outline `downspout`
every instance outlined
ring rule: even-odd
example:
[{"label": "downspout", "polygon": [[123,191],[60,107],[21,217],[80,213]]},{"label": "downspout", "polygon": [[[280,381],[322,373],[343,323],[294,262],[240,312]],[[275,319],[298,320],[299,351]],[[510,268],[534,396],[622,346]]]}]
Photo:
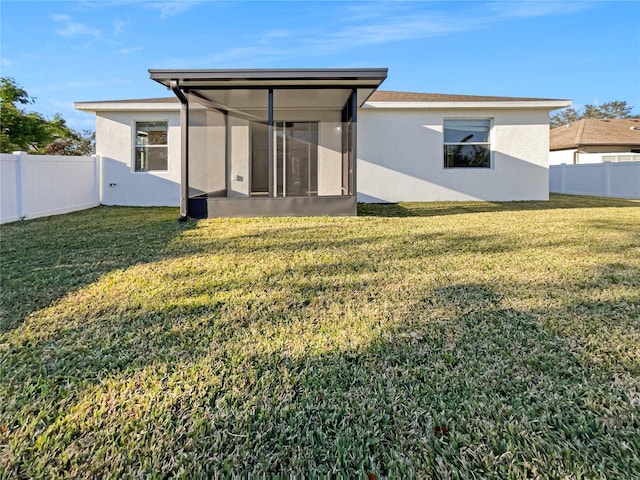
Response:
[{"label": "downspout", "polygon": [[177,221],[183,222],[187,220],[189,215],[188,202],[188,194],[189,190],[188,177],[189,133],[188,99],[179,87],[178,80],[171,79],[170,82],[170,87],[181,103],[180,117],[181,133],[181,171],[180,194],[180,216]]},{"label": "downspout", "polygon": [[579,164],[580,145],[577,145],[577,147],[573,154],[573,164]]},{"label": "downspout", "polygon": [[587,119],[581,119],[575,138],[576,150],[574,153],[573,162],[575,164],[579,164],[579,156],[581,149],[581,144],[586,126],[587,122]]}]

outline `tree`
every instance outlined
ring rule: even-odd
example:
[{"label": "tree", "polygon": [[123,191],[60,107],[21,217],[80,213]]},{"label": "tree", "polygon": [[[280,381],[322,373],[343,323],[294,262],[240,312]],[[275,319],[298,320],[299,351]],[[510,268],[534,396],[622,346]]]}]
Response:
[{"label": "tree", "polygon": [[550,118],[550,123],[552,128],[560,126],[586,118],[607,119],[640,118],[638,115],[632,115],[633,106],[629,105],[626,101],[610,101],[599,106],[590,104],[587,104],[581,112],[573,108],[567,108],[562,110]]},{"label": "tree", "polygon": [[34,102],[33,98],[11,78],[4,77],[0,79],[0,96],[1,100],[0,115],[0,152],[24,151],[43,154],[74,155],[89,155],[95,152],[95,134],[90,131],[77,132],[66,125],[65,120],[58,114],[54,115],[53,119],[47,120],[42,114],[35,112],[27,112],[24,107]]},{"label": "tree", "polygon": [[78,155],[83,156],[95,154],[95,133],[91,131],[87,130],[79,132],[68,127],[64,119],[57,113],[49,123],[49,127],[51,135],[51,139],[46,146],[43,153],[54,155]]},{"label": "tree", "polygon": [[33,151],[38,149],[48,141],[49,135],[46,118],[35,112],[27,113],[19,106],[33,103],[33,99],[13,79],[2,77],[0,81],[0,96],[1,100],[0,119],[0,144],[2,152],[9,152],[17,150]]}]

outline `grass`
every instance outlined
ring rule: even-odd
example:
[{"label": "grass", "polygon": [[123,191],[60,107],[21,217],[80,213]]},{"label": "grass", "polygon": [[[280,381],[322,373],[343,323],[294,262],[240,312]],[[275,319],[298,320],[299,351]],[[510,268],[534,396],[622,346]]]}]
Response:
[{"label": "grass", "polygon": [[0,339],[0,477],[200,478],[233,475],[269,476],[280,473],[304,476],[462,478],[639,478],[640,467],[640,203],[623,200],[553,196],[551,202],[402,204],[385,206],[363,205],[358,218],[225,219],[177,223],[177,209],[108,207],[1,226],[2,280]]}]

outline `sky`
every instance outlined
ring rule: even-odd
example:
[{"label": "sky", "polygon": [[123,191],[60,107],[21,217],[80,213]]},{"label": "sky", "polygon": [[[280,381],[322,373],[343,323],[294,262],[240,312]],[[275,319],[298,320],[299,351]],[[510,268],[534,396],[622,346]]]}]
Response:
[{"label": "sky", "polygon": [[0,69],[2,77],[11,77],[37,101],[28,108],[50,117],[59,112],[74,129],[94,129],[94,115],[74,110],[72,102],[171,96],[165,88],[149,79],[149,68],[348,68],[387,67],[390,73],[380,89],[421,92],[572,99],[575,108],[621,99],[636,107],[633,112],[640,115],[640,2],[580,1],[444,1],[319,1],[140,1],[122,0],[100,1],[24,1],[0,0]]}]

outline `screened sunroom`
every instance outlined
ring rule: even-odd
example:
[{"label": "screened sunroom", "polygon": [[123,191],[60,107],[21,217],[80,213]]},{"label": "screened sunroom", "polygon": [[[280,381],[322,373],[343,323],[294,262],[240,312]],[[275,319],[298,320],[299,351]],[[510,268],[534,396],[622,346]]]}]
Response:
[{"label": "screened sunroom", "polygon": [[181,102],[182,171],[181,184],[181,217],[208,218],[225,216],[334,215],[356,215],[357,110],[375,90],[386,77],[387,69],[288,69],[284,70],[150,70],[150,77],[171,89]]}]

